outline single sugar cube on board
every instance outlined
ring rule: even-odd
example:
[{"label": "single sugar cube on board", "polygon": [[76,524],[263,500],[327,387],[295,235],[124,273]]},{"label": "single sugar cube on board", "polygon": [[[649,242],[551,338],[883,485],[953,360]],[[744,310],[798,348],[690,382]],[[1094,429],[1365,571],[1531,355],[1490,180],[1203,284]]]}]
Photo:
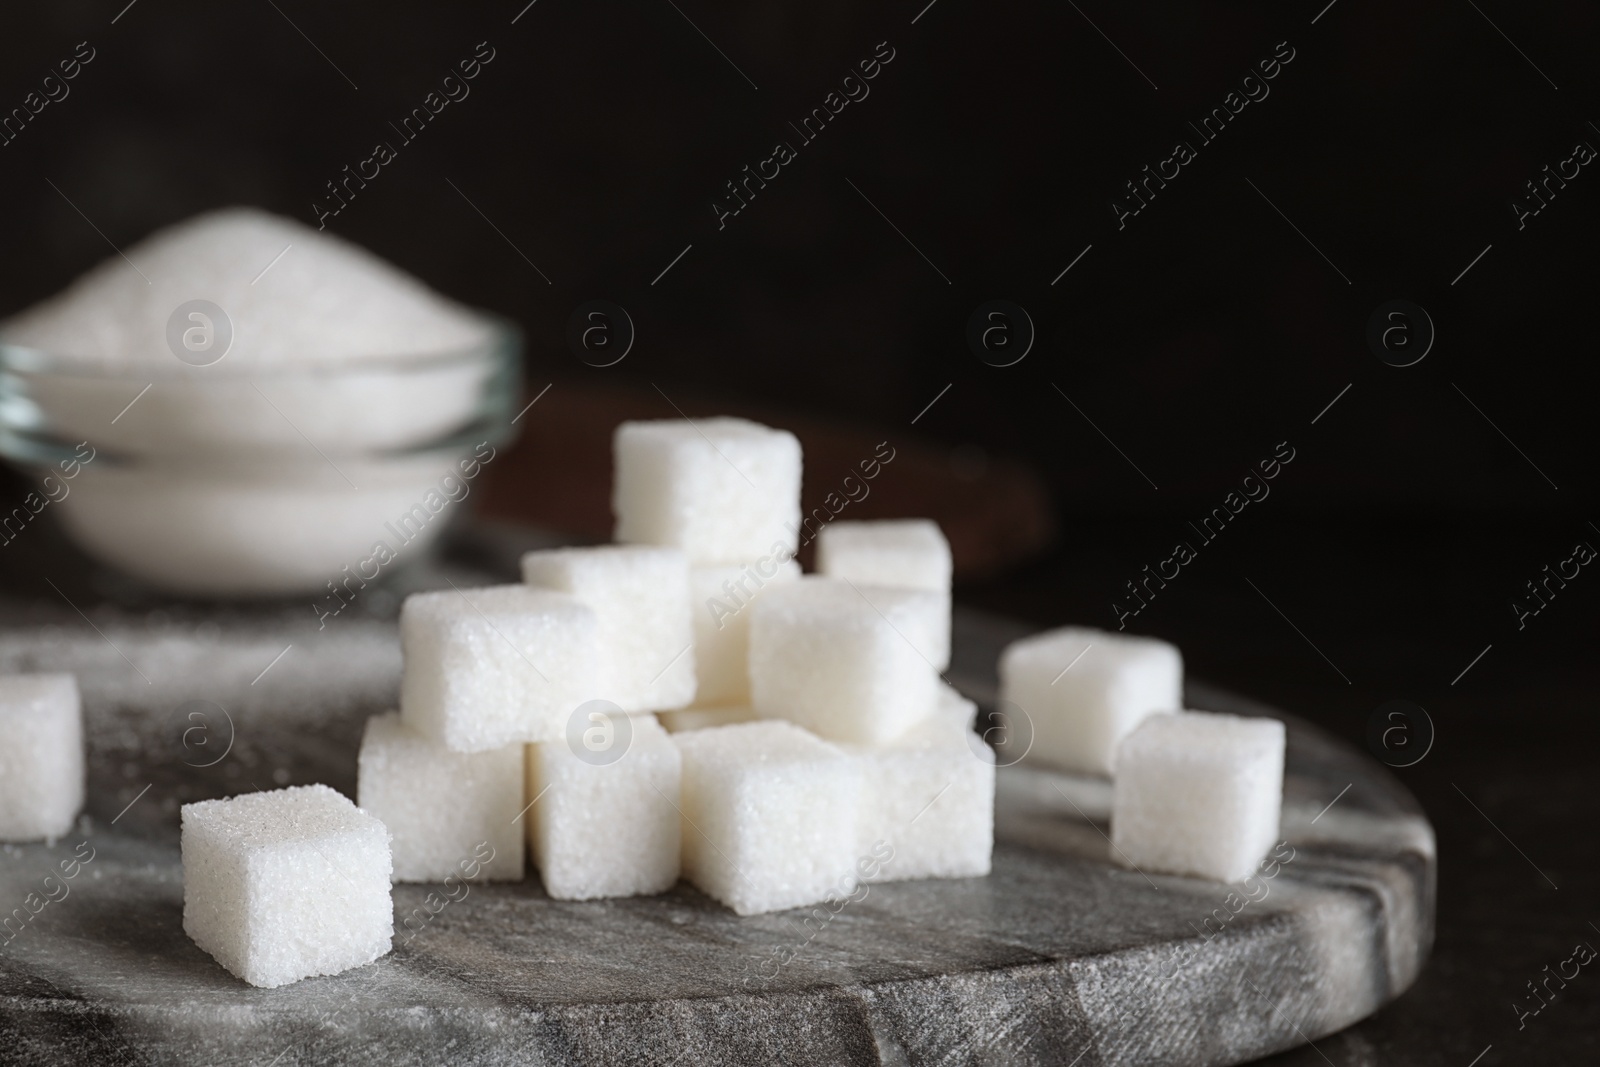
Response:
[{"label": "single sugar cube on board", "polygon": [[938,594],[919,591],[858,588],[839,580],[811,577],[769,590],[752,608],[749,657],[753,707],[761,717],[788,719],[830,740],[872,744],[890,741],[915,725],[934,705],[938,675],[926,652],[938,642]]},{"label": "single sugar cube on board", "polygon": [[52,840],[69,832],[83,804],[85,788],[85,747],[80,694],[73,674],[25,674],[0,676],[0,841]]},{"label": "single sugar cube on board", "polygon": [[923,651],[940,672],[949,667],[952,559],[949,545],[936,521],[921,519],[904,520],[836,521],[821,528],[817,539],[816,568],[820,575],[850,582],[869,594],[872,587],[913,589],[940,594],[939,615],[933,647]]},{"label": "single sugar cube on board", "polygon": [[400,713],[409,726],[453,751],[476,752],[497,749],[514,742],[531,742],[563,737],[569,717],[580,704],[599,695],[599,620],[594,610],[567,595],[518,584],[414,594],[405,599],[399,620],[403,660]]},{"label": "single sugar cube on board", "polygon": [[926,719],[889,744],[878,746],[840,745],[862,764],[864,789],[857,849],[863,855],[878,855],[887,844],[888,854],[867,881],[893,881],[938,877],[951,878],[984,876],[990,871],[993,842],[993,814],[995,783],[995,754],[972,729],[977,706],[942,684],[936,708]]},{"label": "single sugar cube on board", "polygon": [[393,928],[390,835],[383,823],[326,785],[311,785],[186,804],[181,808],[181,845],[184,885],[183,930],[224,968],[253,986],[276,987],[313,975],[331,975],[371,962],[390,951]]},{"label": "single sugar cube on board", "polygon": [[691,419],[622,422],[614,433],[613,509],[616,517],[615,538],[619,542],[670,545],[683,549],[694,565],[744,563],[776,550],[792,557],[798,547],[801,449],[795,435],[738,418]]},{"label": "single sugar cube on board", "polygon": [[1024,742],[1032,733],[1027,758],[1082,773],[1109,775],[1115,771],[1117,744],[1147,716],[1158,711],[1176,711],[1182,707],[1183,662],[1176,647],[1164,641],[1069,626],[1021,639],[1007,646],[1000,659],[1001,699],[1019,709],[1024,722],[1008,722],[1009,732]]},{"label": "single sugar cube on board", "polygon": [[481,880],[520,881],[524,876],[524,834],[516,821],[523,804],[524,744],[516,743],[482,753],[455,753],[417,733],[394,712],[368,718],[358,756],[358,805],[383,822],[392,835],[393,879],[398,882],[439,882],[451,876],[460,877],[462,860],[475,860]]},{"label": "single sugar cube on board", "polygon": [[801,575],[800,565],[791,559],[768,554],[747,565],[721,565],[691,568],[690,577],[698,687],[695,697],[696,705],[748,704],[750,700],[748,657],[749,621],[753,604],[773,585],[795,582]]},{"label": "single sugar cube on board", "polygon": [[757,718],[753,709],[746,705],[726,705],[711,707],[695,707],[661,712],[657,717],[664,728],[670,733],[675,733],[752,721]]},{"label": "single sugar cube on board", "polygon": [[862,796],[860,764],[851,756],[792,723],[767,720],[671,735],[682,754],[683,873],[695,886],[743,916],[807,905],[851,893],[856,883],[859,810]]},{"label": "single sugar cube on board", "polygon": [[525,820],[534,857],[547,893],[555,899],[580,900],[662,893],[677,883],[680,867],[680,754],[666,732],[651,715],[609,715],[598,712],[606,720],[591,725],[604,744],[587,745],[581,735],[576,744],[562,739],[528,746]]},{"label": "single sugar cube on board", "polygon": [[1193,875],[1225,882],[1239,881],[1253,872],[1266,851],[1278,840],[1285,752],[1285,726],[1278,720],[1198,712],[1152,715],[1121,742],[1114,786],[1112,837],[1115,858],[1144,870]]},{"label": "single sugar cube on board", "polygon": [[694,625],[691,615],[689,565],[681,549],[653,546],[607,545],[531,552],[521,558],[521,571],[526,585],[570,594],[594,610],[598,620],[601,690],[591,695],[610,700],[629,713],[688,706],[695,699],[698,650],[694,646]]}]

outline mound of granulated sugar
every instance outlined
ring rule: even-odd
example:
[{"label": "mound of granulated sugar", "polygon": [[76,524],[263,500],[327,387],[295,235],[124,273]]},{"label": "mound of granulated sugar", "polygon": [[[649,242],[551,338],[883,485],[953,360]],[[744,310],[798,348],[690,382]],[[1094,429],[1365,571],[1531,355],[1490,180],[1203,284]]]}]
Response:
[{"label": "mound of granulated sugar", "polygon": [[417,279],[353,244],[295,221],[250,208],[231,208],[203,214],[159,231],[103,261],[56,296],[0,325],[0,337],[76,364],[112,372],[146,365],[177,366],[167,339],[169,318],[186,302],[205,299],[223,310],[232,324],[233,340],[226,358],[230,363],[262,367],[298,366],[388,357],[452,353],[483,342],[489,331],[481,317],[433,292]]},{"label": "mound of granulated sugar", "polygon": [[[237,207],[202,215],[154,234],[95,267],[60,294],[0,325],[0,339],[43,352],[65,372],[29,374],[25,388],[53,437],[139,458],[138,464],[97,463],[75,482],[60,514],[69,532],[89,553],[157,587],[189,594],[252,595],[319,589],[349,563],[368,557],[386,522],[423,502],[455,459],[420,452],[470,424],[504,359],[497,326],[366,251],[294,221]],[[444,526],[430,525],[424,543]]]}]

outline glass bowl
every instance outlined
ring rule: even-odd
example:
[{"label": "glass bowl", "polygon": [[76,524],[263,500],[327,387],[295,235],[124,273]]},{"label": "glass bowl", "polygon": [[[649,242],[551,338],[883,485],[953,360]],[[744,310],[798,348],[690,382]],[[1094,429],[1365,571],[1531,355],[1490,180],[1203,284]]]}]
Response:
[{"label": "glass bowl", "polygon": [[40,489],[0,520],[0,545],[20,536],[35,515],[49,506],[74,542],[91,556],[166,592],[205,596],[265,596],[328,591],[351,580],[370,581],[396,560],[424,548],[444,528],[451,509],[471,492],[472,481],[514,435],[511,421],[521,386],[521,336],[513,324],[488,317],[485,342],[454,352],[353,360],[322,366],[259,369],[225,360],[203,367],[173,361],[108,372],[0,339],[0,455],[37,480]]}]

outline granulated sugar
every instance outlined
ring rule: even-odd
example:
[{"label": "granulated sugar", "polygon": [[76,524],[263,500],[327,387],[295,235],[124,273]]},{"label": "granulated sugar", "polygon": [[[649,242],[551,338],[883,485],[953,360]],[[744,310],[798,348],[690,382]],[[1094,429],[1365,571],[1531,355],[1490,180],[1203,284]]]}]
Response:
[{"label": "granulated sugar", "polygon": [[230,208],[200,215],[162,230],[104,260],[57,295],[15,317],[0,328],[7,341],[41,350],[75,365],[109,372],[144,366],[168,367],[175,362],[166,337],[168,318],[185,302],[203,298],[223,309],[232,321],[233,345],[226,358],[234,364],[263,368],[302,366],[461,350],[484,341],[487,332],[480,318],[428,289],[423,283],[363,249],[330,234],[251,208]]}]

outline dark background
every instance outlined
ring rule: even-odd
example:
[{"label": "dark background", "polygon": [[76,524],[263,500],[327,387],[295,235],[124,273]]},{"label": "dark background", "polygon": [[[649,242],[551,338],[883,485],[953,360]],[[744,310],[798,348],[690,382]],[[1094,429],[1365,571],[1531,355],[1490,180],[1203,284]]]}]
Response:
[{"label": "dark background", "polygon": [[[1441,837],[1439,941],[1420,984],[1374,1019],[1281,1062],[1456,1065],[1531,1062],[1595,1062],[1600,978],[1584,975],[1520,1032],[1510,1001],[1583,939],[1597,944],[1595,577],[1586,569],[1520,631],[1510,605],[1526,581],[1600,537],[1594,498],[1593,244],[1600,178],[1589,165],[1520,230],[1509,203],[1580,139],[1600,148],[1600,90],[1594,76],[1600,9],[1580,3],[1322,1],[1236,5],[1067,3],[722,4],[706,0],[350,5],[73,0],[0,15],[0,112],[9,112],[84,40],[96,57],[0,154],[0,316],[22,309],[152,230],[213,206],[252,203],[314,225],[326,182],[388,140],[400,153],[329,225],[456,297],[519,321],[544,423],[602,443],[614,412],[670,395],[691,409],[775,412],[949,459],[949,492],[925,486],[922,513],[973,513],[1002,532],[962,570],[961,601],[1045,623],[1115,624],[1109,602],[1283,440],[1297,453],[1273,486],[1129,625],[1181,642],[1193,672],[1301,713],[1359,744],[1375,707],[1393,697],[1421,703],[1438,729],[1433,751],[1399,774],[1423,801]],[[563,340],[573,308],[598,297],[626,306],[639,334],[626,360],[604,370],[584,365]],[[995,297],[1022,304],[1038,329],[1032,351],[1014,367],[987,366],[965,344],[967,316]],[[1426,360],[1389,367],[1364,342],[1368,315],[1395,297],[1425,306],[1438,333]],[[1202,147],[1188,128],[1285,40],[1295,56],[1213,143]],[[810,146],[789,130],[884,40],[896,57]],[[390,129],[486,40],[496,58],[409,146]],[[721,231],[710,203],[781,138],[800,155]],[[1109,202],[1183,138],[1199,155],[1120,231]],[[487,511],[586,529],[587,519],[526,511],[501,482]],[[548,482],[556,457],[531,447],[521,493]],[[561,465],[600,485],[606,459],[592,449]],[[971,484],[1013,486],[975,504]]]}]

